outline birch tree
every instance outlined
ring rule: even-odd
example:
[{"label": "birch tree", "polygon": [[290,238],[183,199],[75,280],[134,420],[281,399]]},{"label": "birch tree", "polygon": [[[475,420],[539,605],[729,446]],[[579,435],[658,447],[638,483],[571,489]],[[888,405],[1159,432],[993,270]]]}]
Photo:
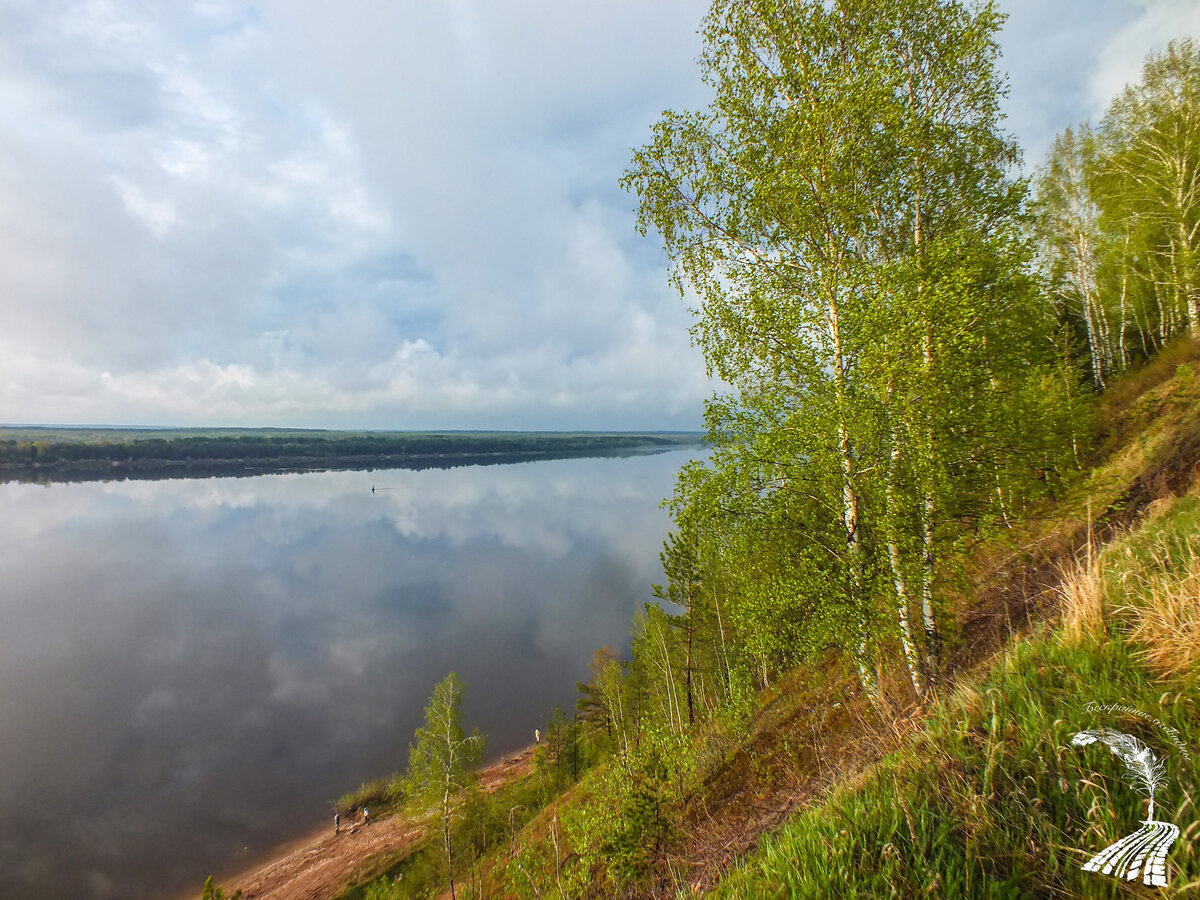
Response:
[{"label": "birch tree", "polygon": [[[995,32],[1002,20],[990,2],[971,8],[954,0],[904,0],[884,5],[864,0],[717,0],[703,26],[702,76],[713,89],[712,105],[700,112],[663,114],[650,144],[638,151],[624,183],[640,195],[639,227],[657,230],[674,265],[672,279],[683,295],[699,301],[692,333],[710,368],[732,391],[707,406],[714,466],[737,472],[744,508],[768,506],[812,541],[793,576],[761,579],[760,597],[782,588],[798,597],[819,597],[830,622],[850,622],[848,649],[864,689],[878,698],[879,625],[890,617],[919,692],[940,663],[935,587],[938,542],[968,497],[976,507],[1003,499],[1014,470],[1005,456],[1012,433],[983,428],[1004,418],[996,409],[1040,361],[1031,355],[1030,329],[1041,325],[1023,269],[1027,256],[1017,227],[1024,187],[1006,174],[1017,153],[999,127]],[[892,613],[885,612],[885,594],[894,591]],[[910,603],[924,634],[916,638]]]},{"label": "birch tree", "polygon": [[483,739],[479,733],[465,734],[461,718],[462,685],[455,672],[451,672],[435,686],[425,709],[425,724],[417,729],[415,743],[410,746],[407,780],[411,796],[436,803],[442,827],[442,836],[452,897],[456,897],[453,864],[452,818],[456,798],[467,786],[469,777],[482,755]]},{"label": "birch tree", "polygon": [[1090,130],[1085,126],[1077,130],[1069,128],[1056,138],[1048,160],[1037,180],[1037,233],[1043,249],[1043,264],[1049,275],[1052,294],[1064,315],[1072,315],[1083,321],[1094,383],[1102,389],[1114,368],[1107,312],[1101,298],[1098,275],[1098,249],[1102,240],[1100,232],[1100,209],[1095,198],[1094,184],[1098,165],[1096,143]]},{"label": "birch tree", "polygon": [[1141,81],[1126,88],[1112,103],[1094,134],[1086,125],[1060,134],[1037,178],[1036,227],[1043,268],[1063,321],[1079,329],[1087,343],[1094,383],[1103,390],[1110,376],[1159,349],[1175,334],[1185,329],[1200,334],[1200,47],[1190,39],[1171,43],[1165,52],[1148,57]]},{"label": "birch tree", "polygon": [[1200,45],[1190,39],[1172,42],[1164,53],[1148,58],[1141,82],[1128,87],[1114,101],[1102,123],[1107,201],[1122,218],[1146,234],[1146,248],[1170,289],[1172,305],[1182,313],[1192,334],[1200,336],[1200,102]]}]

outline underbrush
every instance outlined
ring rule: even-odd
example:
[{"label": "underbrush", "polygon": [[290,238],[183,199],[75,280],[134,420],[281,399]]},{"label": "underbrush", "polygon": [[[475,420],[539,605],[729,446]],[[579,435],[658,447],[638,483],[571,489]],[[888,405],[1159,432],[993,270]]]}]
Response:
[{"label": "underbrush", "polygon": [[717,897],[961,896],[985,898],[1162,896],[1153,889],[1081,870],[1081,865],[1101,849],[1136,830],[1148,811],[1145,799],[1125,781],[1119,760],[1101,749],[1072,747],[1072,735],[1087,729],[1109,728],[1137,736],[1165,761],[1168,781],[1158,798],[1159,818],[1176,823],[1182,833],[1169,854],[1172,888],[1200,894],[1200,612],[1200,497],[1158,502],[1142,526],[1076,566],[1062,587],[1062,624],[1057,630],[1046,626],[1012,645],[978,682],[960,688],[936,707],[923,730],[902,750],[884,759],[858,784],[846,785],[771,836],[718,886]]},{"label": "underbrush", "polygon": [[[557,792],[557,784],[538,773],[534,773],[488,793],[473,787],[462,796],[453,819],[451,840],[454,848],[456,897],[475,898],[486,895],[484,885],[491,879],[494,862],[489,855],[510,843],[514,835],[536,815]],[[440,826],[431,822],[424,837],[403,857],[374,879],[346,889],[336,900],[396,900],[437,896],[448,889],[449,879]],[[411,808],[407,813],[416,821],[428,817]]]},{"label": "underbrush", "polygon": [[1127,638],[1136,646],[1138,657],[1161,676],[1181,676],[1200,672],[1200,497],[1192,496],[1156,502],[1139,530],[1119,538],[1087,564],[1078,566],[1063,595],[1063,638],[1080,643]]},{"label": "underbrush", "polygon": [[341,796],[334,807],[338,812],[347,813],[366,807],[386,808],[402,803],[406,796],[402,778],[398,773],[386,778],[375,779],[364,783],[357,789]]},{"label": "underbrush", "polygon": [[[876,896],[1058,897],[1149,896],[1153,891],[1079,869],[1091,855],[1137,828],[1146,811],[1144,800],[1122,780],[1120,765],[1110,754],[1073,748],[1070,739],[1079,731],[1105,726],[1137,735],[1166,759],[1170,783],[1161,796],[1162,817],[1176,823],[1183,832],[1170,857],[1175,868],[1173,886],[1200,888],[1200,701],[1195,679],[1162,685],[1142,666],[1131,646],[1119,640],[1092,647],[1072,647],[1044,633],[1014,645],[988,677],[972,688],[961,689],[935,713],[914,743],[882,761],[860,785],[844,788],[764,841],[758,853],[722,882],[716,896],[730,898]],[[1137,716],[1098,709],[1111,704],[1138,710],[1176,731],[1191,758],[1184,758],[1162,729]]]}]

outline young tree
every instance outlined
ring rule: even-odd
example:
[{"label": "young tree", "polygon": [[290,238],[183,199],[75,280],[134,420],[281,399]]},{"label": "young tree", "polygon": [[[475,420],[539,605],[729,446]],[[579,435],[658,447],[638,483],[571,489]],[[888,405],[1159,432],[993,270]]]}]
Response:
[{"label": "young tree", "polygon": [[547,722],[544,739],[534,753],[538,771],[550,777],[556,790],[578,781],[581,765],[579,738],[580,722],[578,716],[569,719],[557,703],[553,709]]},{"label": "young tree", "polygon": [[[209,876],[204,884],[201,900],[226,900],[226,895],[223,888],[215,883],[213,877]],[[228,900],[238,900],[242,896],[242,892],[239,888]]]},{"label": "young tree", "polygon": [[577,713],[593,732],[601,733],[608,745],[619,742],[616,736],[617,728],[623,726],[622,721],[615,721],[609,710],[610,705],[606,700],[604,689],[606,682],[605,674],[611,664],[621,667],[616,654],[610,646],[604,645],[595,651],[589,665],[591,677],[587,682],[577,681],[576,686],[580,695],[576,702]]},{"label": "young tree", "polygon": [[453,670],[435,686],[425,709],[425,724],[417,729],[414,744],[410,745],[407,779],[411,796],[436,803],[439,811],[452,898],[456,895],[453,868],[452,819],[455,799],[468,785],[473,768],[481,758],[484,738],[477,731],[466,736],[461,719],[462,685]]},{"label": "young tree", "polygon": [[701,685],[706,674],[712,685],[715,660],[713,652],[718,625],[715,606],[707,595],[701,565],[702,537],[694,521],[676,519],[680,527],[664,541],[660,559],[668,580],[666,585],[653,585],[653,593],[659,599],[682,608],[682,614],[668,617],[667,622],[677,631],[683,654],[681,665],[687,711],[687,727],[695,727],[698,704],[703,702]]}]

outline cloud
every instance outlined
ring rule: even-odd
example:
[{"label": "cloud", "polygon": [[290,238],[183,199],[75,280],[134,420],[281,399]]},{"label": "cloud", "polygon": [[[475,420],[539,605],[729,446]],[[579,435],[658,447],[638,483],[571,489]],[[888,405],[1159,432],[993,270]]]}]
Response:
[{"label": "cloud", "polygon": [[[151,8],[122,0],[74,3],[9,3],[0,14],[5,116],[0,122],[0,184],[7,201],[0,219],[0,313],[5,325],[0,420],[337,424],[346,426],[515,424],[613,427],[694,423],[708,386],[686,335],[687,314],[665,286],[662,267],[640,264],[626,197],[614,182],[660,107],[689,97],[699,3],[664,3],[650,11],[630,2],[567,11],[550,2],[361,4],[351,12],[325,4],[268,2],[254,10],[235,2]],[[626,341],[645,336],[648,319],[656,342],[631,361]]]},{"label": "cloud", "polygon": [[[127,0],[7,0],[0,13],[0,421],[325,425],[337,427],[695,427],[712,386],[687,335],[690,315],[669,287],[658,243],[633,232],[633,201],[616,181],[664,108],[699,108],[707,99],[695,63],[706,0],[619,0],[581,5],[539,0],[364,0],[349,7],[308,0],[148,4]],[[1146,50],[1196,22],[1196,9],[1180,0],[1070,0],[1051,8],[1031,0],[1008,0],[1003,63],[1013,74],[1008,119],[1035,165],[1061,127],[1102,111],[1102,98],[1138,68]]]},{"label": "cloud", "polygon": [[1099,118],[1114,98],[1128,85],[1140,81],[1146,56],[1151,52],[1162,53],[1170,41],[1190,36],[1200,38],[1200,7],[1190,0],[1139,0],[1131,5],[1137,10],[1127,26],[1110,35],[1103,43],[1089,80],[1090,96],[1094,117]]},{"label": "cloud", "polygon": [[1008,72],[1011,89],[1004,107],[1010,130],[1017,136],[1024,150],[1027,170],[1042,164],[1055,136],[1065,128],[1086,121],[1097,123],[1114,97],[1128,83],[1139,80],[1146,54],[1162,51],[1170,39],[1200,35],[1200,9],[1191,0],[1061,0],[1052,4],[1031,0],[1004,0],[998,5],[1009,16],[1000,36],[1003,68]]}]

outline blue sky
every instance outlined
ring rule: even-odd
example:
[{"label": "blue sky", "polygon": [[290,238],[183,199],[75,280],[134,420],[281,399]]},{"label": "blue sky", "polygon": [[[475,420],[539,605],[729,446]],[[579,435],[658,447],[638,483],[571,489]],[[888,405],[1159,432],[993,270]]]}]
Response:
[{"label": "blue sky", "polygon": [[[703,399],[714,390],[689,340],[687,306],[667,285],[665,261],[654,238],[640,239],[633,229],[633,200],[616,182],[662,109],[701,106],[696,28],[708,4],[699,0],[367,0],[336,4],[316,1],[0,0],[0,422],[287,425],[359,428],[697,428]],[[1200,33],[1200,4],[1181,0],[1007,0],[1002,46],[1011,84],[1008,124],[1035,165],[1063,126],[1099,117],[1115,92],[1139,74],[1144,56],[1174,37]]]}]

